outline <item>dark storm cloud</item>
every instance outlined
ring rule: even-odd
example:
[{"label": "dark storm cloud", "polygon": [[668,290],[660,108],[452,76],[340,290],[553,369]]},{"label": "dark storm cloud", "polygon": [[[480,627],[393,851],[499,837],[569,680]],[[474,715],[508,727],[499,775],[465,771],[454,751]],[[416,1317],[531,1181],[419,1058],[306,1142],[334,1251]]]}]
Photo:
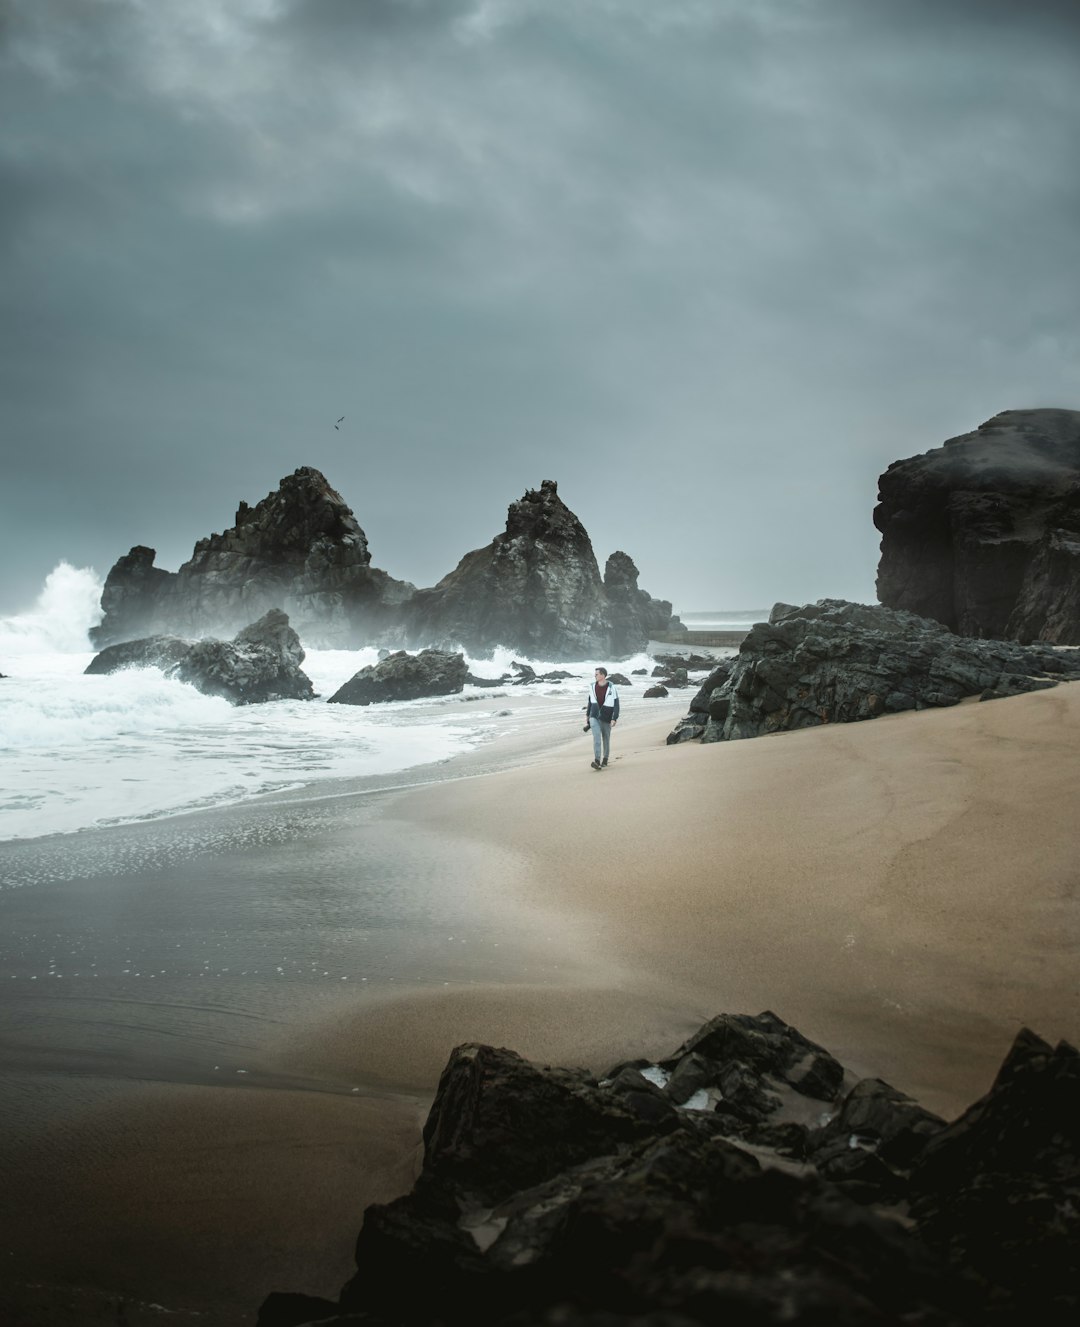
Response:
[{"label": "dark storm cloud", "polygon": [[140,0],[17,0],[0,50],[0,298],[6,475],[3,531],[10,611],[60,556],[106,566],[134,541],[154,543],[169,566],[298,464],[318,464],[356,509],[380,566],[427,584],[500,528],[507,502],[551,476],[589,528],[601,560],[617,545],[637,558],[645,587],[692,607],[872,592],[877,540],[870,521],[877,475],[892,459],[923,450],[1009,406],[1077,405],[1080,200],[1074,157],[1080,108],[1075,5],[825,0],[745,4],[729,0],[565,0],[194,0],[179,6]]}]

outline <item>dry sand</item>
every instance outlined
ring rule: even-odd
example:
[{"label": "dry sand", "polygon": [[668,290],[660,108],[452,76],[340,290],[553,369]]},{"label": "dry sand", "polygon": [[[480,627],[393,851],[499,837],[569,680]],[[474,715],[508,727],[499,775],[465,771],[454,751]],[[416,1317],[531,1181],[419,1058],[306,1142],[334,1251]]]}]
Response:
[{"label": "dry sand", "polygon": [[595,955],[593,979],[575,990],[484,989],[410,998],[328,1026],[312,1057],[362,1050],[360,1071],[430,1087],[450,1045],[469,1039],[496,1040],[532,1057],[602,1066],[620,1054],[670,1052],[676,1038],[716,1013],[773,1010],[863,1074],[881,1076],[945,1115],[956,1114],[985,1090],[1016,1032],[1026,1023],[1049,1040],[1080,1035],[1080,837],[1075,808],[1080,771],[1080,685],[1026,696],[732,743],[665,747],[667,722],[617,730],[612,768],[594,775],[580,746],[568,744],[540,766],[408,793],[391,801],[384,814],[456,838],[495,846],[521,863],[518,879],[492,878],[490,888],[562,914],[569,943]]},{"label": "dry sand", "polygon": [[[736,743],[666,747],[669,724],[637,706],[616,731],[612,768],[593,774],[583,736],[524,768],[379,796],[380,821],[443,841],[448,861],[465,845],[483,898],[519,906],[523,936],[567,964],[515,982],[488,979],[338,1006],[285,1033],[265,1061],[288,1075],[368,1084],[370,1096],[184,1085],[104,1086],[96,1108],[68,1121],[56,1102],[39,1127],[28,1123],[14,1209],[39,1201],[18,1240],[25,1269],[40,1249],[41,1277],[63,1284],[92,1284],[184,1307],[226,1306],[222,1323],[275,1287],[333,1295],[349,1272],[351,1247],[364,1204],[407,1188],[414,1172],[420,1122],[450,1048],[469,1039],[508,1045],[534,1059],[604,1068],[619,1057],[669,1054],[685,1035],[714,1013],[773,1010],[863,1074],[879,1075],[948,1116],[985,1091],[1014,1034],[1025,1023],[1050,1040],[1080,1035],[1080,839],[1074,805],[1080,774],[1080,684],[1028,696]],[[113,1308],[99,1299],[84,1321],[112,1321]],[[46,1292],[38,1322],[62,1320]]]}]

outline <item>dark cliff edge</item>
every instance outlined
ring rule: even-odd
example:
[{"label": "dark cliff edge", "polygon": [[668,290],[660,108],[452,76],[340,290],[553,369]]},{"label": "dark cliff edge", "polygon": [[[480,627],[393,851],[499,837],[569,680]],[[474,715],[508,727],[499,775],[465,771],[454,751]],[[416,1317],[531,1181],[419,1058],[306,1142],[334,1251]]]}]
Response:
[{"label": "dark cliff edge", "polygon": [[367,1209],[356,1245],[357,1272],[334,1302],[286,1292],[271,1293],[260,1310],[258,1327],[290,1327],[325,1322],[388,1326],[451,1324],[683,1327],[722,1322],[761,1324],[1053,1324],[1075,1321],[1080,1282],[1080,1054],[1065,1042],[1053,1047],[1026,1029],[1019,1033],[988,1094],[950,1125],[880,1079],[857,1079],[821,1047],[768,1011],[755,1017],[724,1014],[710,1021],[665,1061],[616,1064],[601,1081],[582,1070],[541,1067],[489,1045],[461,1045],[450,1056],[424,1130],[423,1171],[409,1196]]},{"label": "dark cliff edge", "polygon": [[629,556],[619,551],[609,557],[603,580],[585,527],[558,497],[556,482],[548,480],[510,505],[506,529],[487,546],[470,553],[434,587],[421,590],[372,566],[367,538],[349,507],[318,470],[303,466],[253,508],[241,502],[233,528],[198,541],[191,557],[175,574],[154,566],[155,550],[140,544],[111,568],[102,594],[103,622],[90,633],[96,649],[153,636],[226,636],[271,609],[283,610],[308,646],[350,648],[366,645],[461,648],[479,656],[500,646],[551,659],[624,658],[643,649],[652,635],[678,626],[669,601],[655,600],[637,586],[638,570]]},{"label": "dark cliff edge", "polygon": [[948,440],[942,447],[892,464],[879,480],[879,501],[873,521],[882,535],[876,592],[882,604],[932,618],[964,636],[1080,645],[1080,410],[1031,409],[1003,411],[970,433]]}]

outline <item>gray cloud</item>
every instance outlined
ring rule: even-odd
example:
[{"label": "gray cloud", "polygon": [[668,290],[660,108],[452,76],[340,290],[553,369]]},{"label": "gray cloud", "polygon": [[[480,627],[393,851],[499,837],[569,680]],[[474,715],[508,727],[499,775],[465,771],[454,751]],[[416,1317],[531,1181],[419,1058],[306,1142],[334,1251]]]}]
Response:
[{"label": "gray cloud", "polygon": [[600,558],[622,546],[640,563],[643,585],[689,609],[874,592],[876,477],[892,459],[926,449],[1008,406],[1078,406],[1080,201],[1073,159],[1080,109],[1075,7],[1069,4],[774,2],[611,0],[376,0],[199,0],[177,7],[132,0],[15,0],[0,52],[0,385],[5,403],[4,612],[23,606],[58,556],[106,567],[133,542],[151,542],[169,567],[299,464],[319,465],[355,508],[379,566],[428,584],[501,527],[507,502],[551,476],[590,530]]}]

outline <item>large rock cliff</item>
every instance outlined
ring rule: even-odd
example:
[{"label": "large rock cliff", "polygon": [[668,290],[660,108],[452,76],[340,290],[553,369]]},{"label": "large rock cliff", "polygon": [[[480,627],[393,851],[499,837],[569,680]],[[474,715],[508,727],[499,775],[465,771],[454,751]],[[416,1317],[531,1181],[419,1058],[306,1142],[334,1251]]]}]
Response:
[{"label": "large rock cliff", "polygon": [[941,448],[893,464],[880,479],[874,521],[882,536],[876,593],[883,604],[937,620],[964,636],[1080,645],[1080,410],[1037,409],[1004,411],[968,434],[948,440]]},{"label": "large rock cliff", "polygon": [[366,537],[349,507],[316,468],[300,467],[254,508],[241,501],[233,528],[198,541],[191,558],[175,574],[153,568],[154,550],[140,545],[118,561],[109,573],[102,596],[103,622],[90,633],[97,648],[162,631],[186,636],[227,635],[273,608],[283,609],[308,644],[341,647],[363,644],[382,633],[415,588],[372,566]]},{"label": "large rock cliff", "polygon": [[484,653],[499,645],[539,658],[625,657],[645,647],[651,632],[666,628],[671,621],[671,603],[653,600],[637,587],[637,568],[625,553],[616,553],[608,560],[606,581],[602,580],[589,537],[582,523],[558,496],[556,481],[547,480],[509,506],[505,531],[485,547],[466,554],[457,567],[434,587],[416,592],[406,612],[408,643],[462,647],[472,654]]}]

